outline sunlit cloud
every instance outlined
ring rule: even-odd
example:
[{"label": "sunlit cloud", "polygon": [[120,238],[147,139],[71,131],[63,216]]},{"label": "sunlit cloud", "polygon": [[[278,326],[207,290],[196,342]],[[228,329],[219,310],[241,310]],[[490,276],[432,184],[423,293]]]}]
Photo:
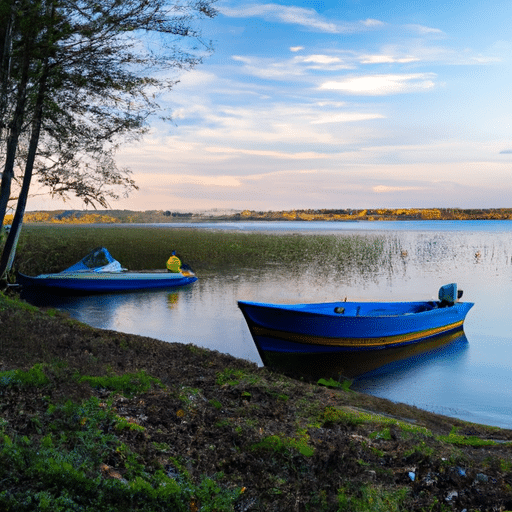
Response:
[{"label": "sunlit cloud", "polygon": [[293,169],[295,170],[277,171],[263,173],[253,174],[243,177],[244,180],[250,181],[267,180],[270,178],[285,178],[291,175],[296,179],[299,177],[309,175],[315,175],[318,171],[314,169],[302,170],[297,170]]},{"label": "sunlit cloud", "polygon": [[169,184],[187,184],[198,185],[204,187],[239,187],[241,184],[240,180],[234,176],[209,176],[185,174],[169,174],[164,176],[159,175],[158,179],[161,183],[163,182]]},{"label": "sunlit cloud", "polygon": [[412,191],[416,191],[425,190],[425,187],[413,186],[393,186],[380,185],[372,187],[373,192],[380,193],[399,192]]},{"label": "sunlit cloud", "polygon": [[244,155],[275,158],[279,159],[296,160],[327,159],[331,156],[324,153],[307,152],[289,153],[276,151],[244,149],[231,147],[206,147],[205,151],[212,153]]},{"label": "sunlit cloud", "polygon": [[305,49],[305,47],[303,46],[297,46],[293,47],[290,47],[290,51],[293,52],[297,52]]},{"label": "sunlit cloud", "polygon": [[418,74],[392,74],[378,75],[354,76],[335,81],[327,81],[320,86],[321,90],[341,91],[348,94],[377,96],[424,91],[432,89],[435,85],[432,79],[437,76],[432,73],[420,73]]},{"label": "sunlit cloud", "polygon": [[[206,119],[208,127],[195,127],[194,132],[196,139],[211,140],[210,147],[228,147],[225,141],[230,141],[235,149],[261,149],[260,144],[271,144],[270,151],[275,151],[276,144],[285,143],[300,151],[290,151],[290,147],[282,153],[290,159],[290,154],[303,154],[302,147],[297,144],[322,145],[320,152],[325,151],[326,145],[334,146],[364,138],[364,134],[359,130],[361,126],[373,120],[383,119],[385,116],[376,109],[365,109],[357,110],[348,106],[343,102],[327,101],[323,102],[303,103],[297,102],[290,104],[283,102],[270,103],[264,102],[259,108],[246,106],[236,108],[230,107],[211,115]],[[343,128],[343,123],[358,123],[358,130],[347,130]]]}]

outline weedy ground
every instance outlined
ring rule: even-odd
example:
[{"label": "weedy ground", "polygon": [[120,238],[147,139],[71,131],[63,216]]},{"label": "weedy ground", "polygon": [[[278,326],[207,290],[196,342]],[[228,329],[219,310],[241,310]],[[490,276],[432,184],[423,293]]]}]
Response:
[{"label": "weedy ground", "polygon": [[512,509],[512,431],[471,424],[351,391],[347,384],[325,379],[312,383],[298,376],[284,375],[242,360],[189,345],[167,343],[147,338],[94,329],[72,320],[53,310],[42,311],[0,294],[0,509],[10,511],[130,511],[344,511],[479,510],[500,511]]},{"label": "weedy ground", "polygon": [[[311,381],[300,375],[284,375],[229,356],[190,345],[167,343],[147,338],[90,328],[52,310],[42,311],[0,293],[0,510],[13,511],[220,511],[309,511],[512,510],[512,431],[471,424],[350,391],[349,383],[324,379]],[[229,233],[186,229],[25,225],[15,261],[16,269],[29,274],[58,271],[74,263],[96,246],[104,244],[121,263],[131,269],[162,268],[172,249],[177,249],[185,261],[198,271],[241,267],[263,268],[270,263],[293,268],[302,264],[330,265],[336,272],[371,272],[387,264],[400,249],[394,242],[374,235],[338,237]]]}]

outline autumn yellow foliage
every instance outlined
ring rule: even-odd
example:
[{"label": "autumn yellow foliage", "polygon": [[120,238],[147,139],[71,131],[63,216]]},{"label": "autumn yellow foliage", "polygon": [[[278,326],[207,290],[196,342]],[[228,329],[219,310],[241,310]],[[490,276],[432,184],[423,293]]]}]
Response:
[{"label": "autumn yellow foliage", "polygon": [[[247,209],[241,212],[220,217],[216,215],[215,220],[262,220],[341,221],[382,221],[407,220],[512,220],[512,208],[490,209],[430,208],[380,208],[372,209],[299,209],[284,211],[256,211]],[[172,221],[170,216],[161,211],[135,212],[116,210],[105,212],[71,211],[50,211],[26,212],[25,221],[29,223],[76,224],[119,223],[128,223],[133,222],[144,223],[167,222]],[[200,221],[205,217],[201,214],[188,214],[179,216],[179,218],[185,216],[190,219]],[[12,223],[12,214],[5,217],[5,224]]]},{"label": "autumn yellow foliage", "polygon": [[420,212],[420,214],[422,219],[428,220],[441,219],[441,214],[440,210],[436,209],[425,209]]},{"label": "autumn yellow foliage", "polygon": [[78,215],[75,214],[67,216],[61,215],[57,215],[53,212],[48,212],[40,211],[38,212],[30,212],[25,214],[24,222],[46,222],[60,224],[83,224],[106,223],[118,223],[120,220],[110,215],[97,213],[82,214]]},{"label": "autumn yellow foliage", "polygon": [[283,212],[282,214],[285,220],[294,220],[297,218],[297,214],[295,211],[292,211],[288,212]]}]

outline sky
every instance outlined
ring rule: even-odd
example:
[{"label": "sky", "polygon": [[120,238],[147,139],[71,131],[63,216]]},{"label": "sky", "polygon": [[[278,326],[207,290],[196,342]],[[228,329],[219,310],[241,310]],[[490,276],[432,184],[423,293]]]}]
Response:
[{"label": "sky", "polygon": [[[420,0],[324,0],[278,0],[272,1],[218,0],[218,16],[201,24],[204,38],[212,40],[216,51],[194,70],[186,72],[166,99],[173,110],[173,122],[155,121],[143,141],[122,147],[117,156],[118,165],[129,167],[140,189],[124,199],[110,203],[112,209],[189,211],[214,209],[267,210],[354,208],[425,208],[438,207],[483,208],[512,207],[512,2],[508,0]],[[39,197],[29,200],[28,210],[85,208],[79,201],[51,201]]]}]

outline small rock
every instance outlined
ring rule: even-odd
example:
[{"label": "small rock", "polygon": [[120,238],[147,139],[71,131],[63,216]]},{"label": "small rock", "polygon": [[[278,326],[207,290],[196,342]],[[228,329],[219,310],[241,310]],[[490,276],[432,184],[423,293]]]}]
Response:
[{"label": "small rock", "polygon": [[478,473],[475,478],[475,483],[487,483],[488,481],[488,476],[482,473]]},{"label": "small rock", "polygon": [[375,481],[376,479],[376,471],[372,470],[369,470],[365,472],[367,474],[370,481]]},{"label": "small rock", "polygon": [[450,501],[453,499],[458,497],[458,492],[456,491],[450,491],[445,499],[445,500],[449,502]]},{"label": "small rock", "polygon": [[433,485],[436,481],[435,477],[430,473],[428,473],[423,480],[424,484],[428,486]]}]

